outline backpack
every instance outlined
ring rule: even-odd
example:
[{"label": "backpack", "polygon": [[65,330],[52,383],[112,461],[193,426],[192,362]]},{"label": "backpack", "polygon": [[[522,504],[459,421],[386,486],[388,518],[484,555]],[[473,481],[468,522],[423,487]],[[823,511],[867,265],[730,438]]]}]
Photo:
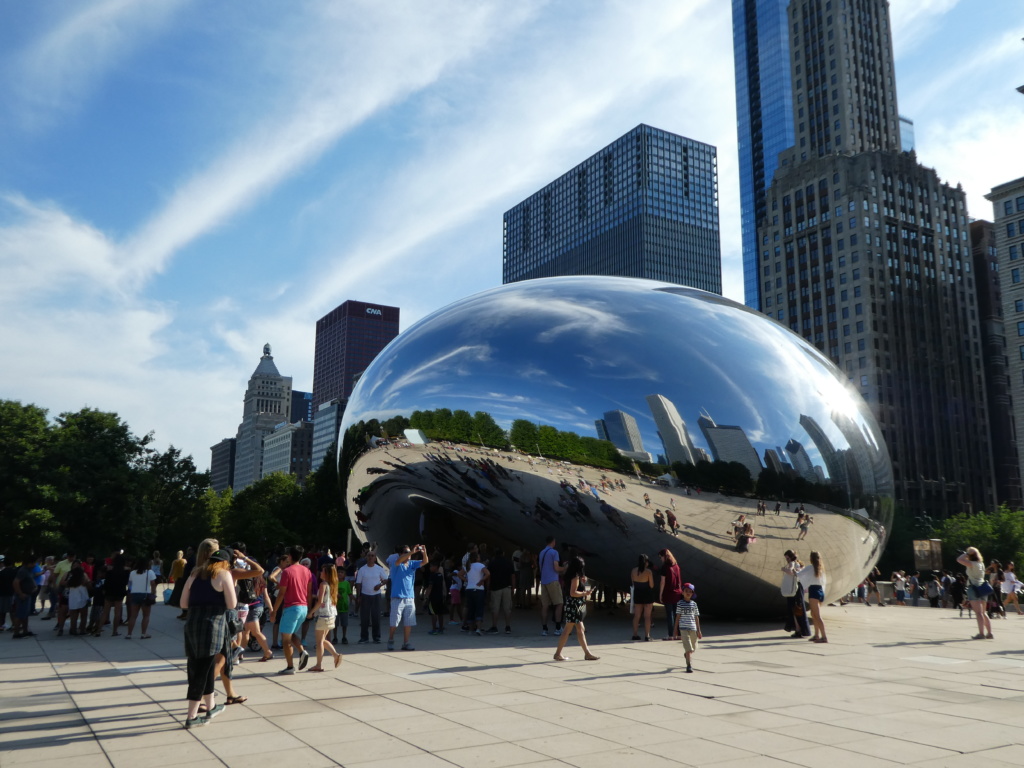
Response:
[{"label": "backpack", "polygon": [[236,585],[236,592],[238,603],[247,605],[255,601],[257,597],[252,578],[246,578],[238,581]]}]

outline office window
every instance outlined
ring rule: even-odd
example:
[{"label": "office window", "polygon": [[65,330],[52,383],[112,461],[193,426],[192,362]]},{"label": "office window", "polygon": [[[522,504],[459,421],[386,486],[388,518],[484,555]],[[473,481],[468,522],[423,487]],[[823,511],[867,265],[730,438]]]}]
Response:
[{"label": "office window", "polygon": [[1011,270],[1011,279],[1012,283],[1016,284],[1021,282],[1020,268],[1015,268]]}]

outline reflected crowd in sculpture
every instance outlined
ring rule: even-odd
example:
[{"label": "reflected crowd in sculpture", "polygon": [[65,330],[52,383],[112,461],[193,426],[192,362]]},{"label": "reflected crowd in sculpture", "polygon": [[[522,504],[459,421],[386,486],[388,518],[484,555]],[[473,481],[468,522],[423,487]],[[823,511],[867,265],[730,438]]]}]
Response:
[{"label": "reflected crowd in sculpture", "polygon": [[[893,514],[891,466],[878,424],[844,375],[802,338],[759,313],[715,294],[651,281],[603,277],[562,277],[512,283],[472,296],[427,316],[393,341],[364,373],[349,402],[340,432],[340,475],[347,480],[347,509],[359,534],[388,552],[396,543],[419,541],[456,553],[468,540],[539,551],[547,534],[556,535],[561,550],[577,547],[594,579],[625,590],[638,555],[670,548],[679,562],[685,579],[698,585],[702,610],[751,617],[778,614],[785,602],[778,592],[784,551],[793,547],[805,563],[812,548],[822,552],[828,571],[827,599],[833,600],[856,585],[873,566],[885,544]],[[754,527],[755,540],[738,552],[731,524],[742,513]],[[677,535],[655,523],[654,510],[673,510],[679,526]],[[797,541],[796,513],[800,503],[813,518],[804,541]],[[767,515],[755,515],[759,497],[767,501]]]}]

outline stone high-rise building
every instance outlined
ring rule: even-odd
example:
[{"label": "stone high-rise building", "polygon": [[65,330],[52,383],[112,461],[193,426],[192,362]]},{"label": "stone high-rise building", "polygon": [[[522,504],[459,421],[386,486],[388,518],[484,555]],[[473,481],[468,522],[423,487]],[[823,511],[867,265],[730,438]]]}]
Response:
[{"label": "stone high-rise building", "polygon": [[846,372],[879,419],[892,458],[897,502],[908,512],[939,515],[991,508],[994,502],[994,478],[977,308],[977,277],[972,270],[965,195],[902,149],[888,6],[887,0],[794,0],[785,6],[794,144],[781,152],[757,228],[760,309],[812,342]]},{"label": "stone high-rise building", "polygon": [[[1014,442],[1024,429],[1024,177],[994,187],[986,197],[993,203],[994,221],[993,227],[994,241],[989,243],[989,247],[994,247],[998,270],[1005,341],[1004,350],[1008,391],[1008,403],[1012,416],[1010,436],[994,436],[995,440],[1012,438]],[[1011,484],[1015,483],[1019,501],[1021,480],[1024,476],[1024,455],[1018,450],[1016,479],[1007,475],[1007,453],[997,444],[994,450],[1003,452],[997,454],[997,474]],[[996,393],[996,407],[1002,403],[1002,396]],[[993,416],[993,421],[998,417],[998,410]],[[1005,500],[1013,504],[1009,495]],[[994,432],[999,426],[993,423]]]},{"label": "stone high-rise building", "polygon": [[258,365],[251,377],[244,397],[243,416],[236,437],[236,451],[233,489],[238,492],[263,477],[263,438],[272,433],[277,425],[290,422],[292,378],[281,376],[273,360],[270,344],[266,344]]}]

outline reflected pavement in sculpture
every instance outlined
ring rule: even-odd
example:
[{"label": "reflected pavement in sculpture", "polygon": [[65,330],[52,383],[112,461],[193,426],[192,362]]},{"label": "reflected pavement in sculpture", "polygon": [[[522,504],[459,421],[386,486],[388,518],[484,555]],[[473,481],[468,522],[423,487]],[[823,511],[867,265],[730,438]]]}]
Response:
[{"label": "reflected pavement in sculpture", "polygon": [[[821,551],[827,564],[829,601],[855,586],[876,562],[892,523],[892,469],[878,425],[845,376],[803,339],[757,312],[717,295],[679,286],[628,278],[562,277],[509,284],[469,297],[425,318],[395,339],[363,374],[350,399],[340,433],[340,473],[348,482],[345,500],[357,531],[387,552],[397,543],[423,540],[452,553],[469,540],[540,550],[547,532],[556,536],[562,551],[575,546],[585,555],[591,577],[623,589],[639,553],[673,550],[685,579],[698,585],[702,610],[749,616],[776,614],[785,605],[778,588],[784,550],[794,548],[806,563],[811,548]],[[745,552],[737,551],[731,524],[741,513],[753,524],[755,538]],[[666,474],[657,483],[640,475],[636,461],[671,467],[684,488]],[[796,541],[795,513],[801,502],[814,519],[804,541]],[[677,536],[654,523],[654,510],[673,511],[679,526]],[[408,436],[379,434],[384,423],[409,427]],[[756,516],[757,494],[768,503],[768,515]],[[418,444],[419,435],[453,439]]]}]

